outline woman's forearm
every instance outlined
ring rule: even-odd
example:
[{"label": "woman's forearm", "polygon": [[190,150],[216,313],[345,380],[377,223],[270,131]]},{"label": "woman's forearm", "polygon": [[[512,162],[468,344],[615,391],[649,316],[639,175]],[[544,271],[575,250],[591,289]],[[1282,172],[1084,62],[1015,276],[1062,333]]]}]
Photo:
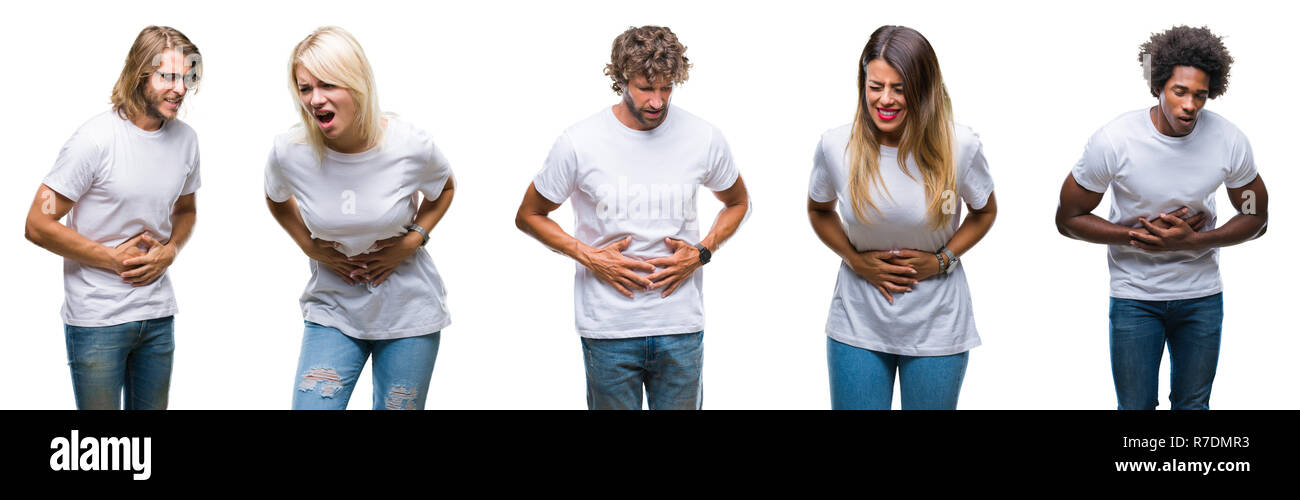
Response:
[{"label": "woman's forearm", "polygon": [[310,233],[301,217],[296,201],[291,197],[284,202],[278,203],[267,197],[268,208],[275,219],[301,249],[305,252],[310,248],[312,238]]},{"label": "woman's forearm", "polygon": [[435,228],[448,210],[454,195],[454,178],[449,178],[446,183],[438,198],[434,200],[425,199],[421,204],[415,218],[415,223],[430,232]]},{"label": "woman's forearm", "polygon": [[991,192],[984,207],[978,210],[971,210],[946,245],[956,256],[960,256],[967,252],[985,236],[991,228],[996,217],[996,204],[994,196]]},{"label": "woman's forearm", "polygon": [[850,241],[844,229],[839,214],[832,209],[828,210],[810,207],[808,211],[809,219],[815,233],[824,244],[844,260],[848,260],[853,255],[858,253]]}]

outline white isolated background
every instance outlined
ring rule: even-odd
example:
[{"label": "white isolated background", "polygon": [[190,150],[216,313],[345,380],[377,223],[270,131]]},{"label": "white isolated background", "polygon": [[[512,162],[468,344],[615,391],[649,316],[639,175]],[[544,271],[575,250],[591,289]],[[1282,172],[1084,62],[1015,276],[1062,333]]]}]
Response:
[{"label": "white isolated background", "polygon": [[[9,282],[5,297],[4,408],[73,408],[60,311],[61,259],[21,238],[19,224],[62,144],[84,120],[107,108],[109,92],[134,35],[148,23],[177,27],[201,48],[206,68],[202,89],[187,99],[183,119],[198,131],[203,156],[197,231],[170,271],[179,302],[172,409],[273,409],[289,407],[302,330],[297,301],[308,276],[307,260],[267,213],[262,188],[263,166],[273,137],[297,121],[287,83],[287,59],[294,44],[319,25],[340,24],[358,37],[375,67],[383,107],[430,131],[453,165],[457,181],[455,201],[428,246],[446,283],[453,324],[444,331],[427,407],[433,409],[584,409],[584,366],[572,312],[572,264],[513,228],[514,209],[557,135],[566,127],[617,101],[602,73],[612,39],[629,25],[662,24],[675,29],[695,66],[672,102],[718,125],[727,137],[754,202],[753,215],[706,269],[706,409],[828,409],[824,329],[838,259],[811,232],[804,207],[812,154],[820,133],[853,117],[857,58],[870,33],[880,24],[906,24],[926,34],[938,53],[958,119],[980,133],[996,183],[999,217],[990,233],[965,259],[983,345],[972,352],[959,407],[969,409],[1103,409],[1115,407],[1108,354],[1106,249],[1058,236],[1052,221],[1060,186],[1092,132],[1121,113],[1153,104],[1141,75],[1136,47],[1152,33],[1176,24],[1207,25],[1224,38],[1236,61],[1228,94],[1207,104],[1246,132],[1270,191],[1273,224],[1264,238],[1221,252],[1225,293],[1224,335],[1212,406],[1217,409],[1298,408],[1291,357],[1300,348],[1294,318],[1294,250],[1295,122],[1290,89],[1300,78],[1292,58],[1293,11],[1274,2],[1072,2],[566,2],[176,2],[165,4],[119,2],[25,2],[9,5],[0,27],[6,117],[0,122],[7,181],[0,185],[8,230],[0,241]],[[369,369],[353,394],[352,408],[370,407]],[[709,224],[721,204],[701,194],[701,223]],[[567,206],[553,216],[569,229],[573,218]],[[1220,192],[1221,221],[1233,214],[1224,192]],[[1167,375],[1162,375],[1161,408],[1167,408]],[[1173,182],[1179,166],[1165,165]]]}]

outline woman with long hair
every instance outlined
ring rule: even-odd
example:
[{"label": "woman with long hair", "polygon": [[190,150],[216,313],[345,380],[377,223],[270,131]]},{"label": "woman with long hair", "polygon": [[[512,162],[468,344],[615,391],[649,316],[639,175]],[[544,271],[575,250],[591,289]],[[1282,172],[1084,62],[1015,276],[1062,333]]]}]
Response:
[{"label": "woman with long hair", "polygon": [[442,281],[424,245],[451,203],[454,185],[449,164],[426,132],[380,110],[370,64],[356,39],[342,28],[324,26],[296,45],[289,62],[289,83],[302,123],[276,139],[266,167],[265,186],[269,211],[309,258],[312,276],[300,300],[306,323],[294,390],[293,409],[344,409],[367,358],[373,354],[374,409],[423,409],[442,331],[450,323]]},{"label": "woman with long hair", "polygon": [[[824,132],[815,154],[808,201],[809,218],[821,241],[843,258],[826,327],[832,407],[836,409],[890,409],[896,373],[900,382],[902,409],[955,409],[970,350],[979,344],[966,277],[959,259],[985,235],[993,223],[996,211],[992,182],[977,134],[955,122],[936,56],[929,42],[916,30],[899,26],[884,26],[873,32],[858,61],[858,105],[853,123]],[[965,203],[970,213],[962,220],[959,201]]]}]

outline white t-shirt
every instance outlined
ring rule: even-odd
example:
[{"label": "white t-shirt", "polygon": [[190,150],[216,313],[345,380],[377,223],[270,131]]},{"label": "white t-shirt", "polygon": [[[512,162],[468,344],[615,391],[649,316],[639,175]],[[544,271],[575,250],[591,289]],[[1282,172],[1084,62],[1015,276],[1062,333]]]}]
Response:
[{"label": "white t-shirt", "polygon": [[[53,168],[43,181],[47,187],[77,203],[67,216],[67,226],[86,238],[109,247],[114,247],[146,230],[159,242],[165,243],[171,238],[173,205],[180,196],[194,193],[200,185],[198,141],[194,130],[179,120],[167,120],[159,130],[150,132],[142,130],[110,109],[94,117],[81,126],[62,148]],[[65,301],[62,310],[63,321],[68,325],[86,327],[108,326],[174,315],[178,310],[167,272],[148,286],[132,287],[115,272],[64,259]]]},{"label": "white t-shirt", "polygon": [[[644,132],[623,126],[609,107],[569,128],[556,140],[542,170],[533,178],[536,189],[544,197],[557,204],[572,197],[575,220],[574,238],[597,249],[631,235],[630,247],[622,253],[629,258],[644,260],[672,255],[664,239],[670,237],[694,244],[699,242],[699,222],[696,209],[696,193],[700,185],[717,192],[730,188],[739,176],[725,139],[717,128],[677,106],[672,106],[660,126]],[[699,332],[704,328],[702,293],[703,269],[696,270],[673,294],[661,299],[663,287],[651,291],[633,290],[634,298],[628,298],[610,285],[601,281],[581,264],[576,264],[574,295],[577,333],[586,338],[630,338]]]},{"label": "white t-shirt", "polygon": [[[1202,230],[1209,231],[1216,226],[1215,193],[1221,184],[1236,189],[1253,181],[1257,174],[1250,145],[1243,133],[1223,117],[1203,109],[1192,132],[1182,137],[1169,137],[1157,131],[1149,116],[1149,108],[1123,114],[1100,129],[1092,136],[1072,173],[1077,183],[1087,190],[1102,193],[1113,186],[1112,204],[1109,221],[1121,226],[1141,227],[1138,217],[1152,219],[1185,206],[1189,207],[1188,216],[1206,212],[1208,219]],[[1218,266],[1218,249],[1152,252],[1125,244],[1109,246],[1109,264],[1111,280],[1111,296],[1118,298],[1167,301],[1203,297],[1219,293],[1222,289]]]},{"label": "white t-shirt", "polygon": [[[931,229],[922,176],[912,156],[906,161],[910,179],[898,165],[896,148],[882,146],[879,161],[881,179],[889,194],[873,184],[871,197],[880,213],[867,209],[870,225],[859,221],[854,214],[848,185],[849,169],[847,148],[852,125],[845,125],[823,133],[815,155],[809,190],[809,197],[818,203],[839,200],[838,209],[847,236],[857,252],[908,249],[934,253],[944,247],[960,225],[962,202],[978,209],[984,207],[994,187],[978,136],[969,127],[955,126],[957,199],[953,200],[956,211],[948,225],[937,231]],[[826,328],[827,335],[840,342],[862,348],[892,354],[916,356],[941,356],[964,352],[981,344],[974,322],[970,292],[960,260],[952,273],[920,281],[907,293],[892,293],[895,302],[891,304],[876,288],[841,262]]]},{"label": "white t-shirt", "polygon": [[[341,253],[352,256],[368,252],[374,242],[406,233],[417,211],[421,192],[429,201],[438,198],[451,174],[450,166],[427,133],[395,118],[389,118],[381,145],[359,154],[344,154],[328,149],[323,163],[303,137],[305,132],[301,125],[277,137],[267,163],[265,175],[266,196],[278,203],[295,197],[305,224],[313,238],[337,242]],[[401,338],[435,333],[451,323],[445,300],[445,288],[429,254],[423,248],[401,263],[379,287],[365,282],[350,286],[331,270],[309,259],[312,276],[300,300],[305,320],[336,328],[351,337],[368,340]]]}]

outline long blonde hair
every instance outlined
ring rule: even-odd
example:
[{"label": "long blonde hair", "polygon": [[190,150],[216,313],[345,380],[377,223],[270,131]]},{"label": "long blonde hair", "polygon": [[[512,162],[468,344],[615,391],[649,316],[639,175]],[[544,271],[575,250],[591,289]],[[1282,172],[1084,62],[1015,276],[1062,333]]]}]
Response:
[{"label": "long blonde hair", "polygon": [[334,26],[325,26],[317,29],[296,45],[289,61],[289,85],[303,123],[306,142],[311,144],[318,156],[323,158],[326,150],[325,137],[317,125],[313,111],[303,104],[299,95],[296,71],[298,67],[304,68],[319,80],[347,89],[356,103],[357,113],[354,124],[367,147],[372,147],[380,143],[383,132],[383,115],[379,106],[375,81],[369,61],[357,40],[344,29]]},{"label": "long blonde hair", "polygon": [[937,57],[928,41],[917,31],[903,26],[882,26],[872,34],[859,60],[858,75],[858,105],[847,150],[850,164],[849,189],[854,214],[862,223],[869,223],[867,207],[879,214],[879,209],[871,198],[871,186],[876,183],[888,196],[888,191],[881,179],[879,160],[880,148],[879,131],[871,118],[865,93],[868,62],[878,59],[885,61],[901,75],[908,114],[899,146],[897,160],[906,175],[912,177],[905,167],[908,156],[914,157],[922,177],[932,229],[940,229],[951,220],[952,214],[943,210],[946,194],[955,190],[955,143],[951,104],[942,79]]},{"label": "long blonde hair", "polygon": [[141,30],[129,51],[119,77],[113,88],[110,100],[114,111],[124,119],[131,119],[150,113],[145,87],[156,68],[163,53],[169,50],[176,50],[181,52],[194,75],[192,80],[187,81],[187,91],[195,89],[202,74],[201,56],[197,47],[183,34],[174,28],[163,26],[149,26]]}]

